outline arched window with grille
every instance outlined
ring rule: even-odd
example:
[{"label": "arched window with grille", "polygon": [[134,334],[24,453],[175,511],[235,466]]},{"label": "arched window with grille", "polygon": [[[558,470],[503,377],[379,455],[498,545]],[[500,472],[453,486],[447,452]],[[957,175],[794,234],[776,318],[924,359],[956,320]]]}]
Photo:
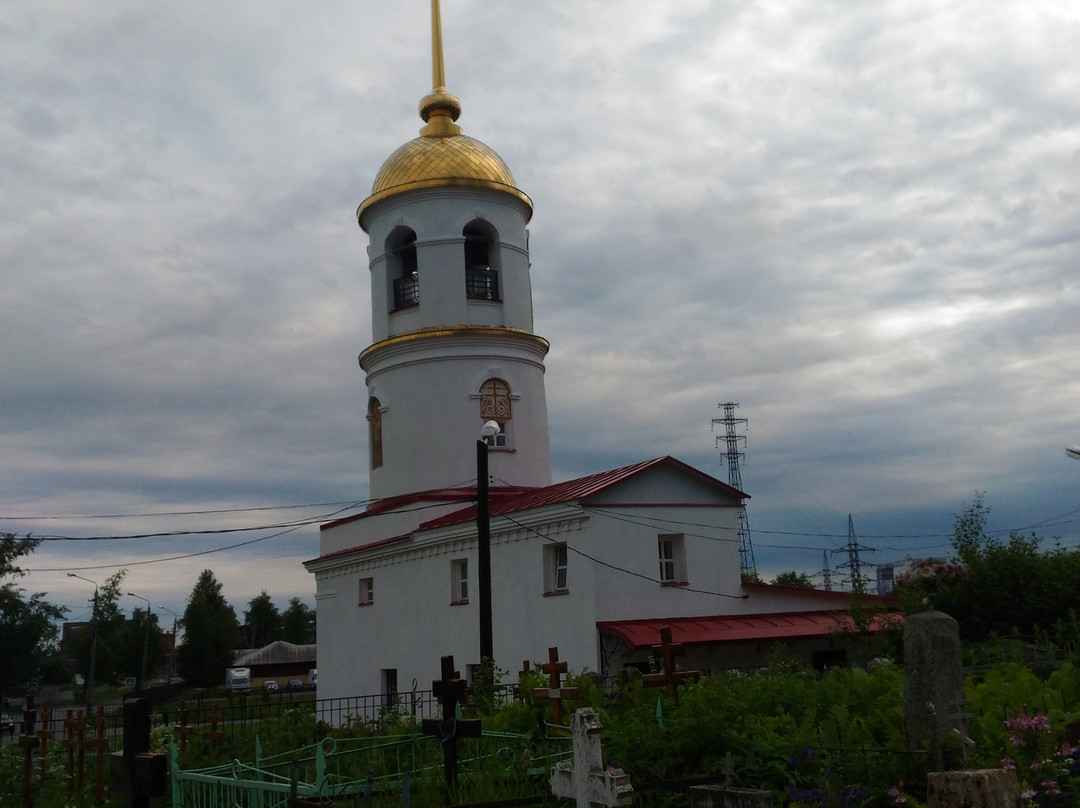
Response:
[{"label": "arched window with grille", "polygon": [[377,398],[373,397],[369,400],[367,417],[369,429],[369,438],[370,460],[372,469],[381,467],[383,463],[383,454],[381,412],[380,402]]},{"label": "arched window with grille", "polygon": [[494,265],[495,251],[495,235],[493,229],[483,220],[475,220],[463,228],[466,281],[466,295],[468,300],[500,301],[498,268]]},{"label": "arched window with grille", "polygon": [[490,446],[497,448],[506,448],[509,444],[508,432],[511,418],[511,401],[509,384],[500,379],[488,379],[480,388],[480,416],[482,421],[495,420],[500,426],[499,434],[486,439]]},{"label": "arched window with grille", "polygon": [[391,312],[419,305],[419,283],[416,241],[416,233],[409,227],[399,227],[394,230],[388,239],[387,249],[388,277],[391,281],[392,291]]}]

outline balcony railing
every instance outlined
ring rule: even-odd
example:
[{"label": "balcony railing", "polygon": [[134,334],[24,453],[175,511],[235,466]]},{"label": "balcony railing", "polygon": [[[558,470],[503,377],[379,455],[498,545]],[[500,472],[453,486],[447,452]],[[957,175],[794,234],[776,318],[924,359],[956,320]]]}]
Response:
[{"label": "balcony railing", "polygon": [[466,287],[467,299],[471,300],[494,301],[499,301],[498,271],[488,268],[468,268],[466,272]]},{"label": "balcony railing", "polygon": [[394,297],[394,311],[418,305],[419,303],[419,291],[418,274],[412,273],[401,278],[395,279],[393,283]]}]

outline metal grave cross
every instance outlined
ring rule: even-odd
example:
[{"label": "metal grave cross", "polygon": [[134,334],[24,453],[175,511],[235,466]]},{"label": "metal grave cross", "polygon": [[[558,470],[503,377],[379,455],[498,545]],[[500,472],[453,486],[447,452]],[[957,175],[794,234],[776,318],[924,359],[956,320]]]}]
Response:
[{"label": "metal grave cross", "polygon": [[442,718],[424,718],[422,724],[423,734],[434,736],[442,746],[444,761],[444,775],[448,796],[454,792],[457,778],[457,739],[461,737],[480,737],[482,730],[480,719],[460,719],[456,717],[456,708],[464,699],[466,684],[455,670],[453,656],[442,656],[441,661],[441,680],[432,681],[432,690],[438,699],[442,709]]},{"label": "metal grave cross", "polygon": [[567,662],[558,660],[558,647],[550,647],[548,653],[549,661],[541,665],[541,671],[549,676],[549,688],[536,688],[533,693],[535,698],[549,699],[552,703],[553,717],[553,723],[562,725],[562,700],[567,699],[580,699],[580,692],[577,687],[561,687],[561,674],[568,671]]},{"label": "metal grave cross", "polygon": [[578,808],[626,806],[630,804],[633,792],[629,777],[621,769],[605,768],[603,764],[600,735],[602,727],[597,713],[592,708],[582,708],[575,711],[571,720],[571,731],[573,743],[573,762],[565,761],[557,763],[550,773],[550,784],[553,795],[560,798],[575,800]]}]

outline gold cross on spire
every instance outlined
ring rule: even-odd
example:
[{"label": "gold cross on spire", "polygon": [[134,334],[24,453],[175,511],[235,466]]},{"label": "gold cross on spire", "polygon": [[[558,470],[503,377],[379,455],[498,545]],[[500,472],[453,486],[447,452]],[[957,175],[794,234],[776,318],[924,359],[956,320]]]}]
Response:
[{"label": "gold cross on spire", "polygon": [[427,137],[446,137],[460,134],[462,129],[453,122],[459,117],[461,110],[460,100],[446,91],[442,42],[441,16],[439,0],[431,0],[432,64],[432,93],[421,100],[419,108],[420,115],[426,124],[420,131],[421,135]]},{"label": "gold cross on spire", "polygon": [[432,86],[434,91],[445,91],[445,80],[443,55],[440,5],[439,0],[431,0],[431,8],[432,22],[431,26],[432,42],[433,82]]}]

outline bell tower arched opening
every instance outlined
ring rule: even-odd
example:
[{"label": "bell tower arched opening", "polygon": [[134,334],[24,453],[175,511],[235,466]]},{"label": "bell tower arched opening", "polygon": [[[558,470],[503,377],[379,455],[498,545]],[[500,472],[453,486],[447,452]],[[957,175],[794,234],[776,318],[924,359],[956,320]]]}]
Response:
[{"label": "bell tower arched opening", "polygon": [[463,228],[466,287],[466,299],[496,302],[500,301],[498,254],[496,249],[497,233],[489,223],[479,219],[471,222]]},{"label": "bell tower arched opening", "polygon": [[407,227],[398,227],[391,232],[387,239],[386,259],[392,297],[389,308],[391,312],[419,305],[419,279],[415,231]]}]

